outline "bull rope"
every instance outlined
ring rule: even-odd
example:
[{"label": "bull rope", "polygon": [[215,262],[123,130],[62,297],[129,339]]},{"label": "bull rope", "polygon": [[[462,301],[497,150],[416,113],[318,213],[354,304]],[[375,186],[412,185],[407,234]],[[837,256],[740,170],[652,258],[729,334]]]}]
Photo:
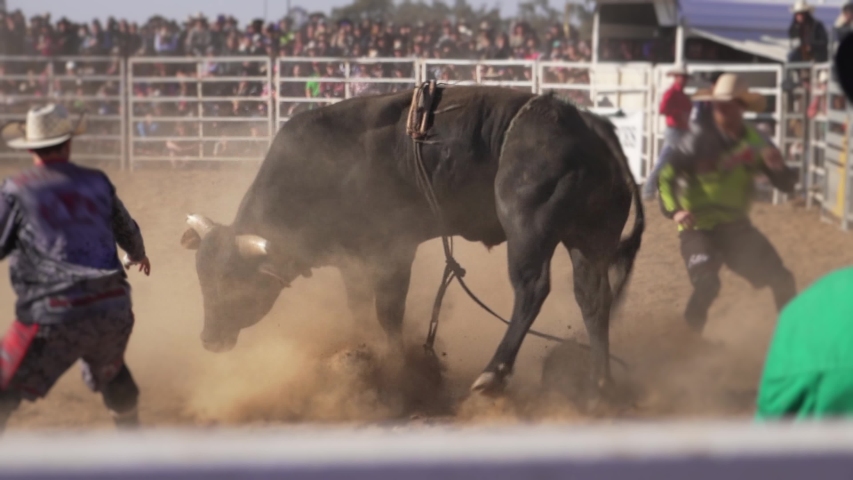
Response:
[{"label": "bull rope", "polygon": [[[407,134],[412,138],[415,156],[415,165],[417,186],[424,194],[430,209],[438,221],[441,231],[441,237],[446,264],[433,306],[427,337],[423,347],[428,355],[435,357],[434,343],[436,339],[441,307],[448,287],[455,280],[472,300],[485,311],[506,325],[510,326],[510,321],[498,314],[482,301],[478,297],[467,285],[464,279],[466,271],[454,257],[453,239],[447,232],[443,214],[422,157],[422,144],[435,142],[424,141],[430,126],[430,116],[457,108],[456,106],[446,109],[433,112],[433,103],[435,98],[436,82],[432,80],[419,87],[415,87],[407,120]],[[567,339],[530,329],[526,334],[561,344],[571,341],[586,350],[590,350],[590,346],[571,339]],[[509,132],[516,121],[540,96],[534,96],[520,108],[511,121],[505,134],[504,143]],[[611,354],[611,358],[627,370],[628,366],[623,360]]]}]

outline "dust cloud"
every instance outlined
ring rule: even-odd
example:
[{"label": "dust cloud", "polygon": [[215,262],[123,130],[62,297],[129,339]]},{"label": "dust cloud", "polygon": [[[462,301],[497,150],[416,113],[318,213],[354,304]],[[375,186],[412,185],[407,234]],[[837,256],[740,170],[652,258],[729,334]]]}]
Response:
[{"label": "dust cloud", "polygon": [[[151,278],[130,271],[137,322],[126,358],[142,391],[140,408],[142,422],[149,426],[294,423],[402,424],[520,422],[598,422],[626,418],[745,417],[751,415],[758,377],[776,318],[770,292],[753,290],[746,282],[725,271],[721,295],[713,308],[706,336],[720,346],[691,345],[685,338],[680,316],[691,288],[679,256],[676,229],[647,204],[649,224],[624,303],[620,306],[611,334],[613,353],[628,365],[613,364],[614,390],[598,400],[583,394],[583,382],[588,370],[588,352],[573,342],[560,346],[530,336],[525,342],[505,395],[498,397],[470,396],[468,388],[492,356],[506,328],[472,303],[456,285],[451,287],[445,300],[436,352],[442,369],[441,383],[435,381],[436,366],[420,350],[444,262],[439,242],[422,244],[415,263],[405,319],[407,351],[389,352],[378,326],[356,326],[348,311],[339,272],[319,268],[310,279],[301,278],[283,293],[269,316],[241,334],[235,350],[221,354],[207,352],[201,347],[202,303],[192,253],[179,247],[186,213],[200,213],[229,224],[256,170],[224,166],[207,170],[144,170],[131,173],[109,171],[122,199],[142,227],[153,268]],[[819,221],[814,213],[788,206],[757,205],[753,217],[758,227],[767,234],[797,278],[800,289],[828,271],[853,260],[853,237]],[[100,399],[83,388],[77,369],[70,370],[44,401],[25,405],[10,423],[10,428],[111,428],[110,419]],[[466,280],[483,301],[502,314],[513,307],[504,246],[492,249],[458,240],[457,257],[468,272]],[[533,328],[586,344],[586,332],[572,293],[571,264],[565,251],[559,248],[552,263],[552,290]],[[0,321],[0,329],[12,322],[13,295],[6,278],[0,280],[0,297],[8,311]],[[0,170],[4,177],[13,169]]]}]

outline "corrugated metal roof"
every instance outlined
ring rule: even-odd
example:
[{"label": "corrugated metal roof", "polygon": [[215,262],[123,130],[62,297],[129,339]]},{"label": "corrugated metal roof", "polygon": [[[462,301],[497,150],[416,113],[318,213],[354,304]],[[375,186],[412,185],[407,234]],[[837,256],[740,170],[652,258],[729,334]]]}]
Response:
[{"label": "corrugated metal roof", "polygon": [[[681,14],[687,26],[734,40],[750,40],[761,41],[763,36],[786,38],[792,17],[790,9],[794,1],[764,0],[749,0],[745,1],[729,0],[679,0]],[[845,2],[841,0],[831,0],[815,6],[814,16],[822,22],[829,33],[840,12],[840,8]]]}]

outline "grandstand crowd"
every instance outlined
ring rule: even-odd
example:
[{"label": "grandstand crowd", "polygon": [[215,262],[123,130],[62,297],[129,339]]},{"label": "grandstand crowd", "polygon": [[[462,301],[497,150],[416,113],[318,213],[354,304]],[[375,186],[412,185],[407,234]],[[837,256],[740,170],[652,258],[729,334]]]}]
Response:
[{"label": "grandstand crowd", "polygon": [[[167,120],[163,119],[243,117],[267,118],[271,104],[266,99],[275,98],[282,118],[338,98],[408,89],[414,85],[413,59],[558,60],[581,63],[591,60],[590,42],[579,39],[577,33],[557,23],[539,32],[526,22],[513,22],[508,29],[487,20],[477,23],[442,21],[399,24],[377,20],[333,21],[317,13],[296,24],[290,16],[268,25],[259,19],[242,26],[233,16],[220,15],[210,19],[199,13],[181,22],[157,16],[142,24],[112,18],[77,24],[66,18],[53,21],[49,14],[26,19],[20,11],[0,14],[0,56],[45,57],[45,62],[0,61],[0,96],[63,97],[101,115],[119,115],[119,85],[108,80],[86,80],[90,75],[120,76],[123,58],[164,58],[163,62],[136,62],[128,65],[134,78],[150,79],[128,84],[134,98],[132,129],[138,138],[196,136],[203,127],[205,136],[226,131],[256,138],[268,129],[262,122],[245,124]],[[486,79],[531,82],[534,71],[523,64],[482,67],[435,63],[426,72],[429,77],[443,81]],[[133,147],[141,155],[178,155],[192,147],[173,142],[143,142]],[[551,82],[589,84],[587,68],[553,68],[546,70]],[[652,50],[646,45],[625,42],[604,48],[621,60],[632,60]],[[323,57],[400,59],[396,62],[350,64],[310,60]],[[240,57],[307,59],[303,62],[265,62]],[[590,104],[589,94],[582,90],[570,94],[577,103]],[[229,147],[219,143],[202,146],[224,156]],[[198,83],[194,80],[207,77],[238,78],[233,81]],[[272,73],[282,79],[277,88],[264,80]],[[57,57],[92,57],[65,61],[52,61]],[[118,128],[114,122],[103,124],[104,132]],[[328,80],[346,76],[351,79],[350,84]],[[3,111],[16,112],[15,105],[6,104]],[[76,80],[49,80],[51,76]],[[163,82],[152,79],[167,78],[175,81]],[[199,96],[209,100],[193,102]],[[181,61],[188,56],[197,60]]]},{"label": "grandstand crowd", "polygon": [[[487,20],[474,27],[463,21],[454,23],[449,20],[411,25],[369,20],[357,21],[343,20],[332,22],[321,14],[311,15],[307,22],[297,26],[289,16],[276,23],[265,24],[262,20],[255,20],[242,27],[234,17],[221,15],[211,20],[200,14],[180,22],[157,16],[143,24],[110,18],[104,23],[97,19],[89,23],[78,24],[64,18],[53,23],[49,15],[35,16],[28,21],[20,11],[0,15],[0,55],[85,56],[119,55],[124,57],[137,56],[232,56],[247,55],[335,57],[408,57],[431,58],[528,59],[583,61],[592,58],[588,42],[578,40],[576,32],[568,32],[559,24],[539,33],[524,22],[514,23],[507,32]],[[649,46],[626,44],[614,48],[622,60],[630,60],[642,54]]]}]

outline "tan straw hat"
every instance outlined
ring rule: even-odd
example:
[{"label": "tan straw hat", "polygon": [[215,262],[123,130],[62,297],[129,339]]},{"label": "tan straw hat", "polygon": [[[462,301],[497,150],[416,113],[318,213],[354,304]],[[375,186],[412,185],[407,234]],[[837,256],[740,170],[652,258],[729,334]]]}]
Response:
[{"label": "tan straw hat", "polygon": [[82,134],[85,130],[85,111],[76,120],[72,120],[66,108],[61,105],[49,104],[44,106],[31,108],[27,115],[26,122],[16,122],[10,123],[3,127],[1,135],[10,148],[31,150],[45,148],[61,144],[73,136]]},{"label": "tan straw hat", "polygon": [[807,0],[797,0],[792,7],[791,10],[792,13],[807,13],[805,12],[811,13],[814,11],[814,7],[808,4]]},{"label": "tan straw hat", "polygon": [[706,90],[699,92],[693,96],[693,100],[697,101],[718,102],[723,102],[737,100],[743,102],[747,111],[758,112],[763,112],[766,107],[766,100],[763,95],[749,91],[749,87],[745,79],[734,73],[726,73],[719,77],[712,90]]}]

